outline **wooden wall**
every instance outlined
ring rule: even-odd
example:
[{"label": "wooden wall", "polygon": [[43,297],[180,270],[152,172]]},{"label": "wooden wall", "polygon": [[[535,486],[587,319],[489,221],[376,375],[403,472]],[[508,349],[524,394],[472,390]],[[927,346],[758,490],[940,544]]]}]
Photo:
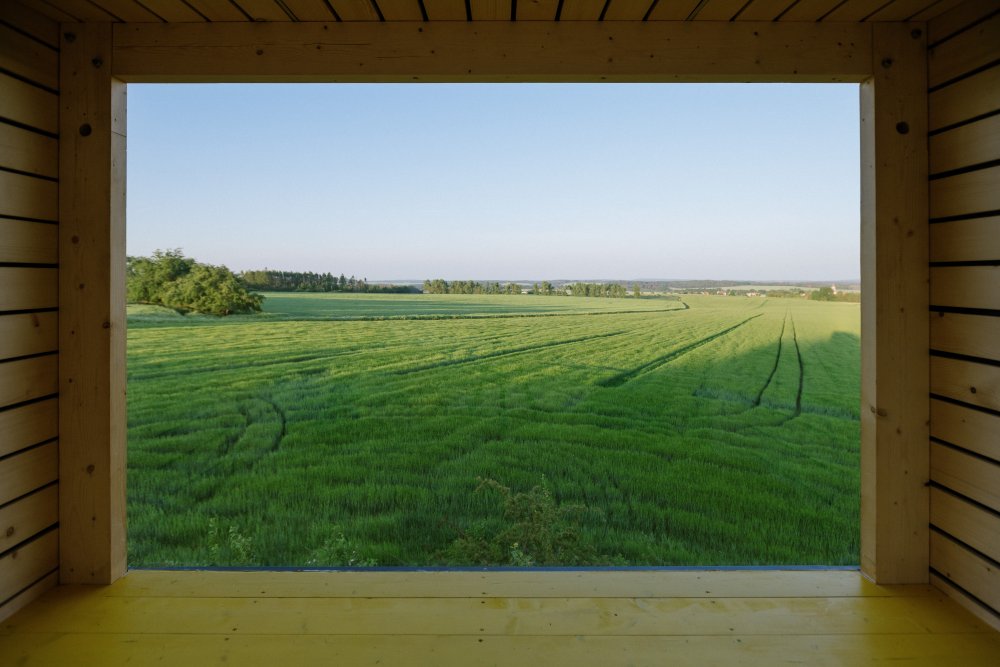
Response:
[{"label": "wooden wall", "polygon": [[0,620],[7,616],[56,583],[58,562],[58,393],[57,266],[58,208],[59,24],[16,3],[0,1]]},{"label": "wooden wall", "polygon": [[931,430],[930,549],[932,582],[1000,628],[1000,3],[969,1],[929,23],[929,167],[931,350]]}]

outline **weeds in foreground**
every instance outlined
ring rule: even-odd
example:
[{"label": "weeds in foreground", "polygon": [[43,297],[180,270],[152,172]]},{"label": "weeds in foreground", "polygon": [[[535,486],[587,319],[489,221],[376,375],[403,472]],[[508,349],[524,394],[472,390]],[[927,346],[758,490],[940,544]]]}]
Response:
[{"label": "weeds in foreground", "polygon": [[496,522],[479,521],[461,534],[442,554],[442,558],[450,564],[477,564],[487,566],[540,566],[618,564],[620,557],[599,556],[593,546],[583,536],[580,524],[587,515],[604,517],[599,510],[591,510],[581,504],[557,504],[545,484],[535,486],[528,492],[517,492],[493,479],[476,478],[479,484],[475,492],[490,491],[500,494],[502,517],[498,527]]}]

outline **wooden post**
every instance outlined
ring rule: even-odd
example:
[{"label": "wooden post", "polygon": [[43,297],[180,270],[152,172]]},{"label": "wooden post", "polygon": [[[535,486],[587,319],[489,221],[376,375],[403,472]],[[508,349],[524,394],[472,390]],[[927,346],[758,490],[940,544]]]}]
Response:
[{"label": "wooden post", "polygon": [[926,43],[923,24],[873,24],[873,75],[861,87],[862,183],[862,393],[861,568],[866,575],[879,583],[926,583],[929,576],[929,513],[927,483],[929,476],[929,353],[928,281],[927,88]]},{"label": "wooden post", "polygon": [[112,24],[94,24],[63,24],[61,32],[60,77],[60,126],[59,343],[66,356],[60,359],[59,379],[60,399],[60,582],[108,584],[126,573],[125,449],[126,439],[125,384],[125,84],[112,77]]}]

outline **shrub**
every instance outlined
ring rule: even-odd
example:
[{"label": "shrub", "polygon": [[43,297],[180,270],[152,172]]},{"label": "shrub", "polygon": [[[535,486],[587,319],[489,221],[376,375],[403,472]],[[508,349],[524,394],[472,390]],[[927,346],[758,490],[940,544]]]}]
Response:
[{"label": "shrub", "polygon": [[495,480],[478,478],[479,484],[475,492],[491,491],[500,495],[502,516],[499,529],[491,528],[488,522],[481,522],[472,526],[458,537],[441,556],[450,564],[475,564],[487,566],[534,566],[623,564],[621,559],[598,555],[595,549],[583,536],[580,523],[587,514],[600,515],[600,512],[579,504],[558,505],[544,485],[536,485],[528,492],[515,492]]}]

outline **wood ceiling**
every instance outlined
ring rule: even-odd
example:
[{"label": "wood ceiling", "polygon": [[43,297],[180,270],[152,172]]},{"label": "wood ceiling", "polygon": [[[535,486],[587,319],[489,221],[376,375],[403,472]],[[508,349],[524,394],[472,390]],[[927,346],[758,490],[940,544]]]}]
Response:
[{"label": "wood ceiling", "polygon": [[61,22],[88,21],[157,22],[332,21],[552,21],[665,21],[835,21],[846,22],[873,21],[926,21],[960,4],[960,0],[22,0],[28,5]]}]

